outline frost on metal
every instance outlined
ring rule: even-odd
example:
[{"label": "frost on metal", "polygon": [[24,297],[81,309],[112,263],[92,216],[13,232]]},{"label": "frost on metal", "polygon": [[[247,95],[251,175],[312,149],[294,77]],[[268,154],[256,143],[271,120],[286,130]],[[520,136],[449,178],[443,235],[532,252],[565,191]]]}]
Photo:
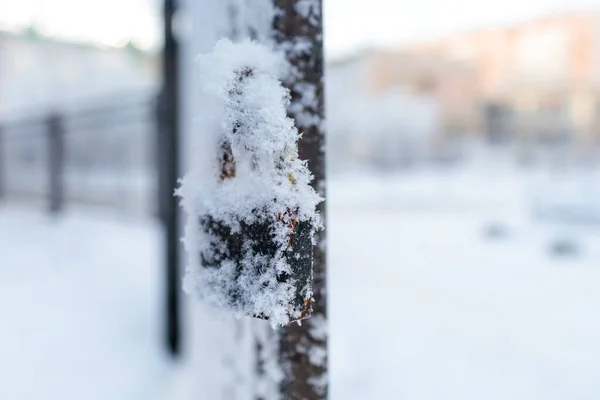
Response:
[{"label": "frost on metal", "polygon": [[[305,136],[300,145],[300,155],[309,160],[309,164],[315,177],[314,186],[320,196],[325,196],[325,148],[323,96],[323,49],[321,0],[274,0],[276,11],[273,23],[273,37],[275,48],[283,52],[291,66],[289,74],[284,77],[284,83],[290,90],[292,101],[288,111]],[[313,317],[300,326],[291,325],[285,328],[279,342],[280,356],[280,364],[284,372],[284,378],[280,384],[283,399],[326,399],[328,394],[327,357],[327,306],[326,283],[325,230],[320,230],[315,236],[317,244],[314,248],[314,304]],[[325,203],[318,206],[322,217],[326,211]]]},{"label": "frost on metal", "polygon": [[271,26],[275,11],[271,0],[229,0],[228,5],[228,17],[231,29],[230,34],[232,39],[250,38],[264,44],[271,42]]},{"label": "frost on metal", "polygon": [[321,200],[310,185],[312,177],[305,163],[297,157],[297,143],[300,135],[286,112],[291,97],[278,79],[285,70],[284,58],[262,45],[249,41],[236,44],[222,39],[215,46],[212,52],[199,57],[201,89],[206,108],[201,110],[197,134],[203,137],[194,152],[193,168],[184,178],[178,192],[189,218],[184,241],[190,260],[184,284],[185,289],[196,294],[211,305],[230,310],[237,315],[247,315],[269,320],[273,327],[308,317],[311,311],[312,287],[312,258],[313,236],[320,223],[316,207]]}]

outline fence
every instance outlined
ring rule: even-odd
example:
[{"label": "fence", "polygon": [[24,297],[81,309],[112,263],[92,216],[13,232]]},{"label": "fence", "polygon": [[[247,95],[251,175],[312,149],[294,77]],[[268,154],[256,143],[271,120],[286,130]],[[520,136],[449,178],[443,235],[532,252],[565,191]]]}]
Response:
[{"label": "fence", "polygon": [[156,101],[152,96],[146,99],[103,105],[0,122],[0,197],[6,201],[33,202],[42,202],[50,212],[57,212],[71,204],[99,206],[144,213],[154,213],[158,212],[157,197],[157,130]]}]

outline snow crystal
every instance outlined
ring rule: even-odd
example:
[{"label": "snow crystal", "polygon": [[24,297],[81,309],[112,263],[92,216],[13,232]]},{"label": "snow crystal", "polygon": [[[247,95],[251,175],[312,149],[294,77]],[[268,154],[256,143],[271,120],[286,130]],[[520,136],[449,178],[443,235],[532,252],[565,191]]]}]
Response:
[{"label": "snow crystal", "polygon": [[312,24],[316,26],[318,22],[317,16],[319,16],[321,11],[319,2],[316,0],[299,0],[295,6],[296,11],[299,15],[308,20]]},{"label": "snow crystal", "polygon": [[328,334],[328,328],[327,319],[322,315],[314,315],[310,321],[310,325],[309,329],[310,335],[314,340],[321,341],[326,341]]},{"label": "snow crystal", "polygon": [[309,360],[310,364],[322,366],[326,364],[325,363],[327,359],[327,349],[323,346],[312,346],[307,353]]},{"label": "snow crystal", "polygon": [[295,89],[299,94],[300,97],[298,101],[290,107],[290,112],[295,113],[297,121],[300,125],[305,127],[318,126],[322,119],[320,115],[316,113],[307,111],[312,105],[317,104],[317,94],[315,85],[309,84],[304,84],[300,83],[295,85]]},{"label": "snow crystal", "polygon": [[329,378],[327,373],[323,373],[321,374],[316,376],[312,376],[308,378],[308,383],[312,386],[319,392],[323,394],[327,393],[327,389],[329,381]]},{"label": "snow crystal", "polygon": [[[321,199],[310,186],[312,178],[305,162],[298,159],[297,142],[300,136],[287,112],[291,96],[278,79],[284,76],[288,67],[282,55],[260,44],[248,40],[235,44],[228,40],[220,40],[211,53],[200,56],[198,60],[204,106],[199,119],[198,134],[202,139],[193,149],[195,156],[191,170],[183,179],[177,192],[188,215],[184,243],[190,257],[184,284],[186,291],[194,293],[211,305],[231,310],[237,315],[249,315],[267,318],[273,326],[286,324],[301,317],[302,313],[295,300],[300,292],[305,299],[312,296],[310,276],[305,274],[299,283],[295,268],[302,263],[312,265],[311,245],[314,230],[321,225],[315,208]],[[309,237],[308,246],[302,246],[302,235]]]},{"label": "snow crystal", "polygon": [[275,13],[275,9],[272,0],[229,0],[230,25],[232,26],[232,34],[230,35],[232,39],[240,39],[249,37],[262,43],[268,43],[271,39],[272,23]]}]

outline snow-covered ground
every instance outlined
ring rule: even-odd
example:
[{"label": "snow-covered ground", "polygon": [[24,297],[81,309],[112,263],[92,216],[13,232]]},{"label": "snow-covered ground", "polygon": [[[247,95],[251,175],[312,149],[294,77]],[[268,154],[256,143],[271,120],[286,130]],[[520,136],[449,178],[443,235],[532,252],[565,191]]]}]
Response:
[{"label": "snow-covered ground", "polygon": [[160,310],[157,295],[159,247],[157,224],[101,214],[72,214],[64,219],[50,219],[35,209],[20,209],[0,207],[0,399],[13,400],[63,399],[118,400],[148,399],[163,385],[168,362],[161,354],[158,320]]},{"label": "snow-covered ground", "polygon": [[[596,316],[600,305],[600,228],[593,225],[569,225],[536,219],[531,211],[533,185],[526,176],[504,170],[489,169],[477,172],[414,173],[376,178],[356,175],[334,181],[330,187],[329,237],[331,352],[331,395],[332,400],[397,399],[504,399],[596,399],[600,397],[600,321]],[[36,210],[0,206],[0,316],[0,399],[121,399],[176,398],[167,394],[173,387],[174,368],[161,351],[159,324],[160,233],[158,223],[107,214],[77,212],[58,220],[50,220]],[[558,256],[551,254],[552,243],[567,238],[572,245]],[[199,391],[194,398],[210,400]]]}]

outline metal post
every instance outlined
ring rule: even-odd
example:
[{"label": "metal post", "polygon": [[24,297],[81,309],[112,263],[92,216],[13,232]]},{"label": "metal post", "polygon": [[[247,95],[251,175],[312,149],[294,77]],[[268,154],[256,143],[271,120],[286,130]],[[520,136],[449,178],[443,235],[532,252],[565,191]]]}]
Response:
[{"label": "metal post", "polygon": [[62,211],[64,206],[64,132],[61,115],[53,114],[48,117],[47,123],[48,145],[48,156],[49,186],[48,199],[49,213],[56,214]]},{"label": "metal post", "polygon": [[177,200],[174,195],[174,190],[177,185],[179,170],[178,165],[179,157],[178,94],[178,46],[173,29],[174,16],[177,10],[176,0],[164,0],[164,38],[163,61],[163,85],[161,99],[160,148],[163,177],[162,181],[163,185],[159,189],[161,199],[160,203],[164,208],[161,213],[164,219],[164,224],[166,232],[165,241],[166,302],[165,306],[166,330],[166,343],[171,354],[175,356],[180,354],[180,327],[179,292],[180,288],[179,269],[179,216]]},{"label": "metal post", "polygon": [[6,194],[6,158],[5,141],[4,143],[5,138],[3,128],[4,127],[0,126],[0,201]]},{"label": "metal post", "polygon": [[[299,143],[299,152],[300,158],[308,161],[308,165],[314,176],[313,186],[320,195],[325,197],[325,153],[323,67],[322,6],[321,0],[273,0],[278,10],[274,23],[274,35],[276,41],[286,53],[288,59],[296,72],[284,83],[291,90],[292,102],[289,112],[303,136]],[[328,348],[326,277],[326,263],[325,230],[320,230],[316,236],[316,246],[314,250],[314,299],[312,316],[300,326],[293,324],[281,329],[279,334],[280,364],[285,373],[280,387],[283,399],[322,400],[327,399],[328,391],[327,362]],[[326,209],[324,202],[319,205],[322,220],[326,220]],[[308,51],[305,46],[296,46],[296,43],[311,43]]]},{"label": "metal post", "polygon": [[166,230],[166,218],[167,200],[168,194],[166,193],[167,181],[165,163],[166,158],[165,153],[164,116],[163,118],[164,110],[164,96],[162,90],[156,96],[152,109],[154,116],[155,128],[154,145],[155,169],[156,189],[155,196],[157,202],[156,207],[156,215],[159,219],[162,228]]}]

